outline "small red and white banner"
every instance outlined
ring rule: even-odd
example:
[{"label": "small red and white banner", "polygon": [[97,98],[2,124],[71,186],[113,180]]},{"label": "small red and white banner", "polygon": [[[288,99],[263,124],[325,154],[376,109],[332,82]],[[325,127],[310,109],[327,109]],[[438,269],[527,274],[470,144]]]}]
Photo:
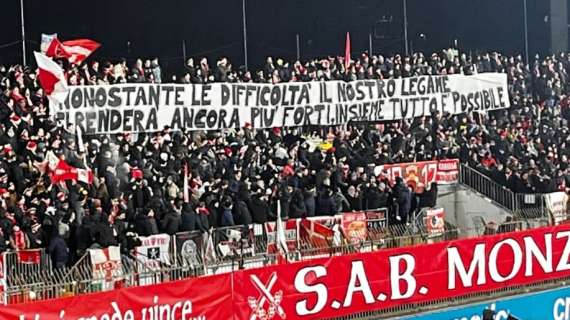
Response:
[{"label": "small red and white banner", "polygon": [[352,212],[348,213],[343,213],[342,216],[342,223],[341,223],[343,234],[350,244],[355,245],[359,245],[367,240],[368,233],[367,228],[367,218],[365,212]]},{"label": "small red and white banner", "polygon": [[[299,220],[295,219],[291,219],[283,222],[284,228],[285,239],[287,246],[287,251],[294,251],[298,248],[299,238]],[[267,253],[273,254],[278,253],[278,249],[276,245],[277,231],[275,222],[266,222],[265,226],[267,237]]]},{"label": "small red and white banner", "polygon": [[89,255],[91,260],[93,275],[94,279],[100,279],[104,277],[107,281],[111,281],[114,277],[122,275],[122,265],[121,260],[120,247],[116,246],[109,246],[111,247],[100,249],[88,249]]},{"label": "small red and white banner", "polygon": [[17,257],[18,263],[25,264],[40,264],[41,262],[41,253],[42,253],[40,249],[30,249],[28,250],[18,250],[17,253]]},{"label": "small red and white banner", "polygon": [[450,184],[458,182],[459,168],[459,160],[455,159],[449,159],[451,160],[429,161],[410,163],[393,164],[377,166],[374,171],[377,176],[383,175],[393,184],[395,181],[396,177],[401,177],[405,183],[413,187],[416,192],[421,192],[430,184],[434,182],[441,184]]},{"label": "small red and white banner", "polygon": [[445,225],[444,221],[445,216],[445,212],[443,208],[438,208],[436,209],[431,209],[427,210],[426,214],[425,223],[428,235],[433,236],[438,236],[443,234],[445,230]]}]

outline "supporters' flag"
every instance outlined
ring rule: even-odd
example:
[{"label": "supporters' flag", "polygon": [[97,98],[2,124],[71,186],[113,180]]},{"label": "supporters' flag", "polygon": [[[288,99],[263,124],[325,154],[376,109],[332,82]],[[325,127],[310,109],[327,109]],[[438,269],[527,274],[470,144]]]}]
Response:
[{"label": "supporters' flag", "polygon": [[300,222],[305,240],[308,241],[311,246],[317,248],[327,248],[329,247],[334,235],[333,229],[327,227],[316,221],[304,219]]},{"label": "supporters' flag", "polygon": [[345,59],[344,63],[345,69],[348,73],[348,69],[350,65],[351,57],[351,47],[350,36],[349,32],[346,33],[345,52]]},{"label": "supporters' flag", "polygon": [[63,181],[71,180],[83,182],[89,184],[93,184],[93,172],[89,169],[85,169],[73,167],[64,160],[59,160],[55,169],[50,172],[50,177],[53,185]]},{"label": "supporters' flag", "polygon": [[283,222],[281,216],[281,206],[280,201],[277,201],[277,217],[275,229],[276,233],[276,238],[275,242],[278,249],[278,262],[288,262],[288,249],[284,227]]},{"label": "supporters' flag", "polygon": [[366,241],[368,236],[366,216],[365,212],[348,212],[342,214],[341,225],[341,229],[344,234],[346,239],[353,245],[357,245],[361,244]]},{"label": "supporters' flag", "polygon": [[429,236],[437,236],[443,234],[445,231],[445,212],[443,208],[438,208],[434,209],[430,209],[426,211],[426,228]]},{"label": "supporters' flag", "polygon": [[183,197],[184,203],[188,203],[190,202],[188,188],[189,188],[188,177],[188,165],[186,162],[184,165],[184,176],[183,189],[184,187],[183,193]]},{"label": "supporters' flag", "polygon": [[46,55],[50,57],[67,59],[70,63],[77,64],[81,63],[97,49],[100,47],[100,44],[92,40],[86,39],[82,39],[60,42],[57,38],[53,38],[51,42],[46,51]]},{"label": "supporters' flag", "polygon": [[93,277],[96,279],[102,278],[102,274],[109,282],[115,275],[122,275],[122,270],[120,250],[119,246],[109,246],[111,247],[100,249],[88,249],[88,250],[93,268]]},{"label": "supporters' flag", "polygon": [[206,243],[208,233],[204,232],[196,231],[189,231],[176,233],[173,239],[175,248],[176,256],[178,263],[185,267],[197,268],[202,265],[203,249]]},{"label": "supporters' flag", "polygon": [[78,39],[76,40],[65,41],[62,43],[65,51],[67,52],[68,56],[67,58],[70,63],[79,64],[82,62],[96,50],[102,45],[92,40],[86,39]]},{"label": "supporters' flag", "polygon": [[45,55],[52,58],[62,58],[67,59],[71,56],[70,55],[65,49],[63,45],[57,37],[52,39],[51,40],[45,52]]},{"label": "supporters' flag", "polygon": [[171,237],[166,234],[158,234],[145,237],[140,237],[141,242],[141,246],[135,247],[137,260],[141,262],[144,266],[140,266],[152,270],[159,270],[162,264],[170,265],[170,243]]},{"label": "supporters' flag", "polygon": [[62,69],[59,65],[42,53],[34,52],[35,57],[39,68],[39,80],[47,96],[52,100],[58,103],[63,103],[68,94],[68,89],[66,80]]},{"label": "supporters' flag", "polygon": [[42,34],[41,37],[40,51],[45,54],[47,51],[52,42],[53,39],[57,39],[57,33],[53,33],[55,34]]},{"label": "supporters' flag", "polygon": [[212,228],[204,235],[206,235],[205,240],[204,251],[204,255],[203,259],[206,265],[207,264],[214,264],[217,260],[215,248],[214,245]]},{"label": "supporters' flag", "polygon": [[17,251],[17,255],[18,263],[29,264],[40,264],[41,260],[41,250],[39,249],[36,249],[32,250],[19,250]]}]

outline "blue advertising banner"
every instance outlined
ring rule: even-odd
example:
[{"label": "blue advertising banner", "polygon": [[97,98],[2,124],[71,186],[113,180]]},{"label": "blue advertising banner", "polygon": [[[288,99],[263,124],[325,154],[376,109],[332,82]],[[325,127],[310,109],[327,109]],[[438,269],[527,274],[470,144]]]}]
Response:
[{"label": "blue advertising banner", "polygon": [[510,298],[462,307],[447,309],[443,311],[438,311],[397,319],[406,320],[483,320],[483,310],[490,309],[495,312],[494,320],[507,320],[509,314],[521,320],[570,320],[570,288],[555,289],[538,293],[523,295]]}]

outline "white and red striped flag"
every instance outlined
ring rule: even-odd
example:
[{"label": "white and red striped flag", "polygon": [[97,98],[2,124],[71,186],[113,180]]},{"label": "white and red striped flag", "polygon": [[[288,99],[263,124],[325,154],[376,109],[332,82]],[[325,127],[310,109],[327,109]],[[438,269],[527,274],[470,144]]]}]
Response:
[{"label": "white and red striped flag", "polygon": [[288,262],[288,247],[284,228],[284,224],[282,220],[281,213],[281,202],[279,199],[277,202],[277,216],[275,228],[275,241],[277,249],[277,259],[279,263]]},{"label": "white and red striped flag", "polygon": [[69,91],[63,70],[59,65],[42,53],[34,52],[34,53],[39,70],[38,78],[45,93],[50,99],[57,103],[63,103],[67,97]]},{"label": "white and red striped flag", "polygon": [[53,38],[45,54],[50,57],[61,58],[65,58],[71,63],[76,64],[80,64],[96,50],[102,45],[92,40],[88,39],[79,39],[60,42],[57,38]]}]

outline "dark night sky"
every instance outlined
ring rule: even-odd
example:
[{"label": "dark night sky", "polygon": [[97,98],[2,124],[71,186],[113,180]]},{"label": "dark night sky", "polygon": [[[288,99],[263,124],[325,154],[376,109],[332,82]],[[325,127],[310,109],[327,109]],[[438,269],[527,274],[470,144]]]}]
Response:
[{"label": "dark night sky", "polygon": [[[182,41],[186,41],[188,56],[206,53],[211,60],[225,54],[237,65],[243,64],[241,0],[182,1],[178,0],[100,0],[96,1],[68,0],[51,1],[25,0],[27,39],[36,43],[29,43],[29,48],[37,50],[40,34],[58,32],[61,40],[85,37],[99,41],[104,45],[95,55],[99,58],[113,58],[158,55],[166,67],[171,69],[182,64]],[[262,64],[267,54],[291,59],[295,57],[295,34],[300,33],[302,57],[308,57],[343,53],[344,32],[351,31],[353,52],[368,50],[368,33],[375,29],[374,51],[384,53],[403,52],[402,9],[402,0],[247,0],[249,53],[250,66]],[[439,50],[449,45],[455,37],[459,40],[459,47],[467,52],[479,50],[499,50],[507,53],[524,52],[522,0],[408,0],[409,38],[416,50]],[[544,20],[547,10],[546,0],[528,0],[531,53],[545,51],[548,35],[548,27]],[[0,45],[20,39],[19,0],[3,0],[3,13],[0,22]],[[16,62],[21,60],[20,46],[0,48],[0,63]],[[383,15],[393,15],[393,25],[378,23]],[[417,36],[421,33],[427,34],[427,42]],[[130,40],[130,53],[127,45]]]}]

